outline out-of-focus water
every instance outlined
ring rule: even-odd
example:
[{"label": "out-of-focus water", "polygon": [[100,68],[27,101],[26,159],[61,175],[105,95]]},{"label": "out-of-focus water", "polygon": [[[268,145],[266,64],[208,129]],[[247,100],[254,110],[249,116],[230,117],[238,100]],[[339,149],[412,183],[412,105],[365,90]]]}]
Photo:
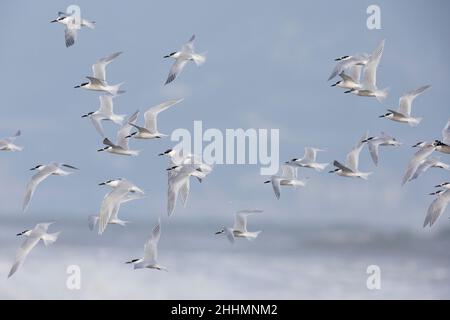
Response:
[{"label": "out-of-focus water", "polygon": [[[213,235],[221,225],[192,223],[188,220],[164,219],[158,261],[169,268],[168,273],[151,270],[132,270],[132,266],[124,264],[125,260],[141,257],[143,246],[152,226],[147,223],[134,223],[125,228],[111,225],[102,237],[87,229],[87,225],[77,221],[60,222],[51,227],[51,232],[62,230],[60,238],[53,246],[45,248],[41,243],[34,249],[22,267],[12,278],[6,279],[17,249],[22,241],[14,235],[28,223],[6,221],[0,228],[0,298],[7,299],[28,298],[41,299],[255,299],[387,299],[450,298],[450,229],[441,229],[435,232],[398,230],[380,231],[365,226],[328,226],[297,224],[289,225],[263,225],[254,220],[248,230],[263,230],[259,238],[252,242],[241,239],[231,246],[223,236]],[[368,290],[366,286],[367,275],[366,270],[369,265],[378,265],[381,269],[381,290]],[[78,265],[81,269],[81,290],[70,290],[66,288],[67,275],[66,270],[69,265]]]}]

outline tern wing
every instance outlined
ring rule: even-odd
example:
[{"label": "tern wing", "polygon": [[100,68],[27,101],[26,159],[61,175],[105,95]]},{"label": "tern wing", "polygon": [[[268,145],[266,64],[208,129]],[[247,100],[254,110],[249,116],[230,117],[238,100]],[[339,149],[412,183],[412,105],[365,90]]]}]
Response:
[{"label": "tern wing", "polygon": [[366,140],[368,136],[367,132],[365,135],[361,137],[357,145],[348,153],[346,162],[346,166],[352,170],[350,171],[357,172],[358,170],[359,160],[359,156],[364,144],[362,141]]},{"label": "tern wing", "polygon": [[365,89],[372,90],[376,90],[376,83],[377,71],[378,65],[382,56],[384,48],[385,41],[384,39],[374,51],[371,56],[368,63],[367,64],[364,69],[363,86]]},{"label": "tern wing", "polygon": [[24,241],[18,251],[16,256],[15,261],[8,275],[8,278],[12,276],[18,269],[23,263],[28,255],[35,246],[37,245],[41,238],[37,236],[30,236]]},{"label": "tern wing", "polygon": [[431,227],[437,220],[442,214],[446,208],[450,200],[450,190],[446,190],[446,191],[439,195],[431,204],[428,209],[426,217],[424,221],[423,227],[426,227],[428,225]]},{"label": "tern wing", "polygon": [[181,51],[185,53],[194,53],[194,49],[195,33],[189,40],[187,43],[182,46]]},{"label": "tern wing", "polygon": [[418,88],[403,95],[399,100],[399,107],[398,112],[406,116],[410,116],[411,112],[411,107],[413,100],[431,86],[430,85],[426,85]]},{"label": "tern wing", "polygon": [[184,99],[179,99],[177,100],[170,100],[150,108],[144,113],[145,125],[146,129],[147,129],[151,132],[155,133],[158,132],[157,127],[157,117],[159,113],[182,101]]},{"label": "tern wing", "polygon": [[110,63],[122,53],[123,52],[116,52],[106,57],[102,58],[99,60],[94,64],[92,66],[93,77],[103,81],[106,81],[106,66]]},{"label": "tern wing", "polygon": [[183,69],[188,61],[188,60],[181,58],[177,58],[179,59],[176,59],[171,68],[165,84],[172,82]]},{"label": "tern wing", "polygon": [[65,32],[65,41],[66,47],[68,47],[72,46],[75,42],[77,38],[77,29],[73,26],[74,25],[70,23],[66,25]]},{"label": "tern wing", "polygon": [[161,225],[160,218],[157,223],[152,230],[152,232],[144,247],[144,259],[145,261],[150,263],[151,264],[155,264],[157,259],[157,246],[160,238],[161,232]]},{"label": "tern wing", "polygon": [[422,148],[417,152],[416,152],[409,162],[402,181],[402,185],[403,185],[408,181],[409,181],[416,171],[426,158],[434,152],[435,148],[436,147],[430,146],[426,146]]},{"label": "tern wing", "polygon": [[443,143],[450,145],[450,120],[449,120],[443,130],[442,129]]},{"label": "tern wing", "polygon": [[32,197],[38,185],[47,178],[53,173],[57,170],[57,166],[51,165],[49,165],[41,171],[34,175],[31,179],[27,185],[24,199],[22,209],[24,213],[26,211],[28,207]]}]

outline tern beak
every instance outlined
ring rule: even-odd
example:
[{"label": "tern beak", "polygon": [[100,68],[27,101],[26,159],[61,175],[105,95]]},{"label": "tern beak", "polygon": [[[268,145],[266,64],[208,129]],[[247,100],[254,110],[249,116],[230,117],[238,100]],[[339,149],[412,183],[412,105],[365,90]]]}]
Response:
[{"label": "tern beak", "polygon": [[50,22],[50,23],[54,23],[58,21],[56,19],[51,21]]},{"label": "tern beak", "polygon": [[107,183],[103,182],[98,184],[99,186],[106,185],[106,184]]},{"label": "tern beak", "polygon": [[76,85],[78,86],[74,86],[74,88],[80,88],[80,85]]}]

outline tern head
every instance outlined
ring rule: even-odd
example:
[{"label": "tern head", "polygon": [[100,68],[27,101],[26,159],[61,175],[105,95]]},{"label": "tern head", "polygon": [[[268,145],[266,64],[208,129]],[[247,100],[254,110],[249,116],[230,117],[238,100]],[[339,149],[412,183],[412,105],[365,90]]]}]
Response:
[{"label": "tern head", "polygon": [[176,56],[177,52],[173,52],[169,54],[164,56],[163,58],[175,57],[174,56],[175,54]]},{"label": "tern head", "polygon": [[25,230],[21,232],[15,235],[18,236],[25,235],[31,232],[31,230]]},{"label": "tern head", "polygon": [[391,112],[387,112],[384,114],[379,116],[379,118],[388,118],[392,117],[393,113]]},{"label": "tern head", "polygon": [[417,143],[412,146],[413,148],[420,147],[420,148],[425,146],[426,142],[419,142]]},{"label": "tern head", "polygon": [[124,264],[132,264],[137,262],[141,259],[133,259],[129,261],[124,262],[126,263]]},{"label": "tern head", "polygon": [[338,81],[335,83],[330,86],[333,87],[334,87],[343,82],[342,81],[341,79],[340,81]]},{"label": "tern head", "polygon": [[126,136],[124,137],[127,138],[127,139],[132,137],[138,133],[139,132],[134,132]]},{"label": "tern head", "polygon": [[81,84],[74,87],[75,88],[80,88],[85,86],[89,84],[89,82],[83,82],[85,83],[81,83]]},{"label": "tern head", "polygon": [[162,153],[158,154],[158,156],[169,155],[167,156],[171,156],[176,152],[172,149],[169,149],[167,150]]},{"label": "tern head", "polygon": [[220,229],[219,231],[215,232],[215,235],[224,234],[225,232],[225,228]]},{"label": "tern head", "polygon": [[122,179],[120,178],[118,179],[111,179],[101,183],[99,183],[99,187],[100,186],[104,185],[112,187],[116,187]]},{"label": "tern head", "polygon": [[345,60],[350,58],[350,56],[346,55],[345,56],[339,57],[333,60],[336,61],[340,61]]},{"label": "tern head", "polygon": [[450,189],[450,182],[445,182],[443,183],[442,183],[438,185],[435,186],[435,188],[440,188],[442,187]]},{"label": "tern head", "polygon": [[59,22],[65,19],[67,17],[65,16],[61,16],[49,22],[52,23]]},{"label": "tern head", "polygon": [[40,164],[32,168],[29,169],[31,170],[38,170],[38,171],[43,169],[44,167],[45,166]]},{"label": "tern head", "polygon": [[94,114],[94,112],[90,112],[86,114],[81,116],[83,118],[90,116],[93,114]]},{"label": "tern head", "polygon": [[448,145],[442,142],[443,141],[435,140],[434,143],[435,146],[448,146]]},{"label": "tern head", "polygon": [[376,137],[370,137],[366,139],[361,141],[363,143],[365,143],[374,139]]}]

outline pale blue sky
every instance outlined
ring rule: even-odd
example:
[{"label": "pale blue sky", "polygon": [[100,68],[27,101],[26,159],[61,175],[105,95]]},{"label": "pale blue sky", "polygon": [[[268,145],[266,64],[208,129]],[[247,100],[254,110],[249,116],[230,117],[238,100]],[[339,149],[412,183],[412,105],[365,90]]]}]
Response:
[{"label": "pale blue sky", "polygon": [[[449,82],[448,2],[444,1],[287,1],[281,2],[142,1],[138,2],[82,1],[2,1],[1,6],[0,95],[0,136],[7,136],[19,128],[24,132],[16,142],[26,148],[20,153],[1,153],[0,158],[0,211],[11,220],[19,213],[26,183],[32,174],[27,170],[37,164],[58,161],[78,166],[81,171],[67,178],[51,177],[40,186],[27,213],[35,222],[42,216],[84,218],[97,211],[105,190],[96,184],[111,177],[126,177],[149,192],[148,199],[128,205],[136,217],[148,217],[149,222],[166,213],[166,160],[156,155],[173,144],[167,139],[152,141],[131,141],[132,146],[143,151],[136,159],[95,152],[102,144],[92,125],[80,115],[98,108],[98,94],[74,89],[90,72],[91,63],[115,50],[125,52],[107,68],[110,83],[124,82],[127,93],[115,99],[115,112],[129,114],[171,98],[185,97],[185,101],[161,116],[159,127],[166,134],[177,128],[192,129],[194,120],[202,120],[204,128],[280,128],[280,158],[284,160],[303,155],[304,146],[316,146],[329,150],[320,155],[323,162],[342,159],[367,129],[374,135],[384,130],[406,144],[400,149],[382,149],[379,168],[374,167],[366,149],[361,154],[361,170],[375,172],[368,182],[307,171],[299,175],[311,177],[307,187],[299,191],[284,189],[280,201],[276,200],[270,187],[264,184],[257,166],[218,166],[203,184],[194,183],[187,209],[177,208],[175,219],[196,216],[215,218],[244,207],[258,207],[287,220],[294,218],[300,221],[318,220],[324,223],[366,223],[376,226],[396,224],[419,230],[431,198],[426,195],[435,184],[448,179],[448,172],[431,170],[419,180],[401,188],[400,181],[407,162],[413,151],[409,146],[418,141],[440,137],[440,131],[450,116],[447,95]],[[382,105],[375,100],[346,95],[326,82],[335,57],[358,52],[370,52],[383,39],[387,40],[378,75],[379,87],[391,87],[389,96]],[[194,32],[197,36],[196,47],[199,52],[207,51],[207,62],[200,69],[190,64],[173,84],[163,87],[171,62],[161,58],[180,47]],[[415,101],[413,112],[425,118],[419,127],[413,128],[378,118],[387,108],[397,104],[399,95],[424,84],[431,84],[432,88]],[[81,30],[76,45],[65,48],[63,26],[48,23],[70,4],[79,4],[84,18],[97,21],[95,30]],[[375,3],[381,6],[382,30],[369,31],[366,27],[366,7]],[[116,127],[108,123],[104,125],[109,136],[115,136]],[[449,223],[446,219],[441,219],[436,230]],[[274,219],[269,214],[264,219]]]}]

